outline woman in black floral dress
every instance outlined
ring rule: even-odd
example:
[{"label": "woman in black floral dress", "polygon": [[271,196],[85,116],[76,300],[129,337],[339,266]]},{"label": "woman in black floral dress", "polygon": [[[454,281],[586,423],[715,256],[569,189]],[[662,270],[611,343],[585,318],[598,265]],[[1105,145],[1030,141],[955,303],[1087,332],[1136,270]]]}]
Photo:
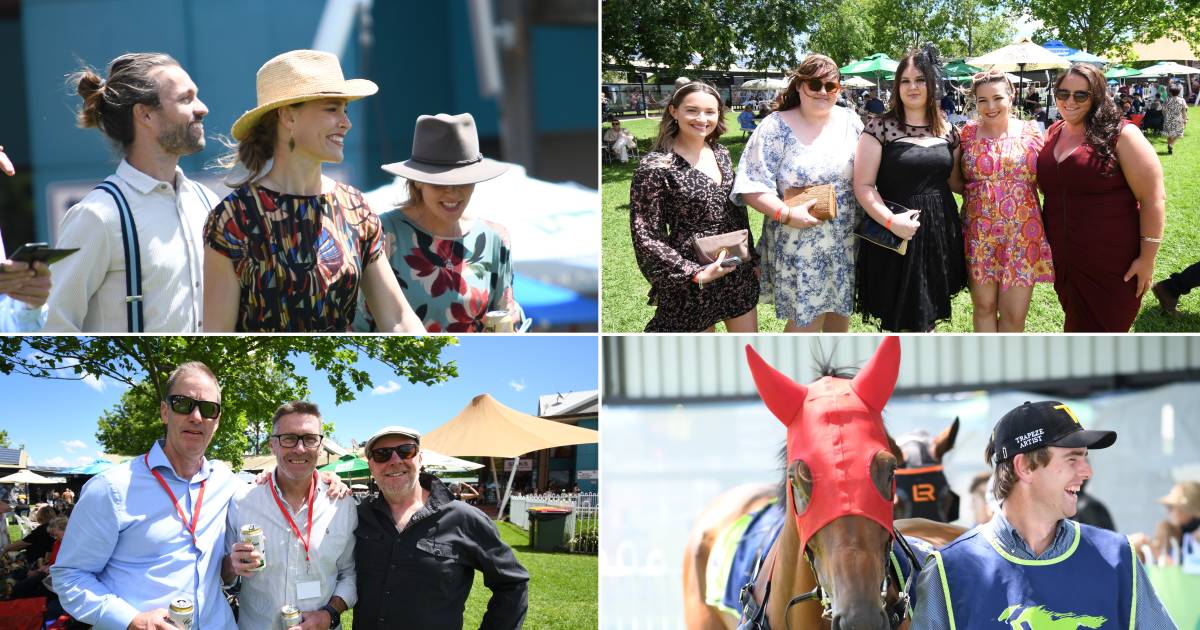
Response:
[{"label": "woman in black floral dress", "polygon": [[693,244],[697,238],[750,229],[746,209],[733,205],[729,199],[734,177],[729,151],[716,140],[725,132],[725,108],[715,88],[700,82],[691,82],[677,89],[663,115],[654,149],[642,159],[633,177],[630,195],[631,229],[636,257],[641,271],[650,283],[649,301],[657,310],[645,329],[649,332],[711,332],[716,323],[723,320],[729,332],[757,332],[756,308],[759,291],[753,242],[748,242],[751,259],[732,266],[723,266],[725,254],[709,265],[700,263]]}]

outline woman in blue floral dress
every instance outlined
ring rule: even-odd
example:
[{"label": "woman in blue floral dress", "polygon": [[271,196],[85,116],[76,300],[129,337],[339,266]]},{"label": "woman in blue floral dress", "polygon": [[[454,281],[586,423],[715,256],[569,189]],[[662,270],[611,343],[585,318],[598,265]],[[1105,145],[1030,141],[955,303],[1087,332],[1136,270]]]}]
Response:
[{"label": "woman in blue floral dress", "polygon": [[[484,327],[484,316],[491,311],[507,311],[515,327],[524,317],[513,295],[513,274],[510,242],[506,230],[499,224],[464,216],[476,183],[501,175],[509,165],[481,157],[475,123],[471,114],[419,116],[414,135],[412,157],[407,161],[382,166],[384,170],[407,179],[408,199],[403,206],[381,214],[385,254],[408,301],[429,332],[481,332]],[[355,319],[355,330],[372,330],[369,312]]]},{"label": "woman in blue floral dress", "polygon": [[[736,203],[753,207],[765,215],[759,247],[762,263],[761,302],[774,302],[777,316],[786,320],[785,332],[846,332],[853,307],[856,244],[853,230],[863,213],[854,196],[852,181],[854,150],[863,125],[857,115],[834,104],[840,87],[838,66],[827,56],[815,54],[807,56],[793,74],[779,110],[763,120],[750,138],[740,160],[731,198]],[[815,201],[788,209],[782,200],[785,190],[823,184],[834,186],[838,211],[832,220],[821,221],[808,213]]]}]

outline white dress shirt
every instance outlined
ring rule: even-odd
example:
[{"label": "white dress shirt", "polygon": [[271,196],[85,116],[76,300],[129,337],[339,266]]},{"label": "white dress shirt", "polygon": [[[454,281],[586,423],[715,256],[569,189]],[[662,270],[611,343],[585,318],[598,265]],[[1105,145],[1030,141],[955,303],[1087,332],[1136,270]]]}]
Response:
[{"label": "white dress shirt", "polygon": [[[280,609],[289,603],[302,612],[318,610],[337,594],[351,608],[358,602],[354,556],[354,534],[358,521],[355,502],[347,497],[333,502],[327,497],[328,485],[320,480],[315,491],[312,519],[312,533],[308,534],[308,503],[290,507],[272,473],[270,484],[256,485],[248,493],[235,499],[228,512],[227,551],[231,551],[233,544],[240,541],[240,526],[250,523],[259,525],[264,532],[266,567],[252,577],[242,578],[238,627],[243,630],[257,630],[280,627]],[[307,563],[305,550],[275,501],[271,491],[272,485],[302,535],[311,535]],[[298,584],[319,581],[319,596],[299,599]]]},{"label": "white dress shirt", "polygon": [[[202,185],[186,178],[181,168],[176,168],[176,186],[155,179],[122,160],[113,179],[125,196],[136,224],[141,261],[145,332],[198,332],[201,328],[203,286],[202,281],[203,227],[211,206],[221,200]],[[53,284],[48,302],[49,310],[45,332],[124,332],[128,330],[125,279],[125,257],[119,212],[110,194],[95,189],[69,210],[63,221],[56,247],[82,249],[52,266]]]}]

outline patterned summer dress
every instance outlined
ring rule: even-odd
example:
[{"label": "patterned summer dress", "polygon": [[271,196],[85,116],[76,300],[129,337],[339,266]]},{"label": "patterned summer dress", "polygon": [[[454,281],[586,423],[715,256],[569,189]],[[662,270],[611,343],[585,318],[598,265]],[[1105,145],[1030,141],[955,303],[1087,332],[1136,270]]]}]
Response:
[{"label": "patterned summer dress", "polygon": [[[691,279],[703,268],[694,250],[694,239],[749,228],[747,211],[728,201],[734,178],[729,150],[717,144],[713,151],[723,180],[718,183],[673,152],[653,151],[644,157],[635,172],[630,193],[630,220],[634,249],[640,269],[650,284],[649,303],[656,306],[655,314],[645,328],[646,332],[702,332],[719,322],[745,314],[757,306],[759,290],[755,270],[757,260],[745,261],[729,274],[701,287]],[[749,243],[753,253],[752,237]]]},{"label": "patterned summer dress", "polygon": [[355,316],[360,280],[364,268],[379,257],[382,251],[380,219],[369,209],[359,191],[339,182],[331,192],[313,196],[285,195],[251,183],[232,191],[210,214],[205,227],[205,244],[231,259],[240,285],[240,297],[236,325],[237,332],[346,332]]},{"label": "patterned summer dress", "polygon": [[1169,98],[1165,103],[1164,108],[1164,134],[1170,137],[1177,138],[1183,136],[1185,125],[1184,116],[1187,106],[1186,101],[1179,96]]},{"label": "patterned summer dress", "polygon": [[978,122],[970,120],[962,130],[962,169],[965,181],[963,226],[968,267],[973,282],[997,284],[1002,291],[1014,287],[1029,287],[1039,282],[1053,282],[1054,276],[1051,250],[1045,236],[1037,188],[1037,159],[1044,141],[1034,121],[1024,121],[1019,135],[1000,138],[980,138]]},{"label": "patterned summer dress", "polygon": [[781,197],[787,188],[831,183],[835,189],[838,212],[835,218],[810,228],[800,229],[785,226],[767,217],[758,249],[762,259],[761,301],[775,304],[777,318],[794,321],[799,326],[809,326],[819,315],[828,312],[849,316],[853,307],[856,240],[852,232],[863,214],[853,192],[853,162],[857,141],[863,126],[858,116],[841,107],[834,107],[825,128],[811,144],[803,144],[777,112],[767,116],[752,134],[740,159],[731,197],[734,202],[743,206],[742,194],[767,192]]},{"label": "patterned summer dress", "polygon": [[[524,315],[513,296],[513,272],[509,237],[503,225],[477,219],[462,237],[448,238],[430,234],[407,218],[402,209],[394,209],[380,215],[387,259],[411,307],[429,332],[482,332],[486,313],[495,310],[508,310],[518,325]],[[362,308],[353,328],[360,331],[374,330],[367,309]]]}]

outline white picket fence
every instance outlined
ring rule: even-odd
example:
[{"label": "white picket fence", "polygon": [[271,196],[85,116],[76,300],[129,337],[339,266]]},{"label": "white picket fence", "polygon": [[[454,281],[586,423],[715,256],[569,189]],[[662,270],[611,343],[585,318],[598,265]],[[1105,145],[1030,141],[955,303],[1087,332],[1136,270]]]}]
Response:
[{"label": "white picket fence", "polygon": [[510,522],[528,531],[530,527],[527,510],[531,507],[540,506],[567,507],[573,509],[566,522],[567,550],[578,553],[598,553],[599,510],[599,495],[595,493],[565,494],[514,495],[511,499]]}]

